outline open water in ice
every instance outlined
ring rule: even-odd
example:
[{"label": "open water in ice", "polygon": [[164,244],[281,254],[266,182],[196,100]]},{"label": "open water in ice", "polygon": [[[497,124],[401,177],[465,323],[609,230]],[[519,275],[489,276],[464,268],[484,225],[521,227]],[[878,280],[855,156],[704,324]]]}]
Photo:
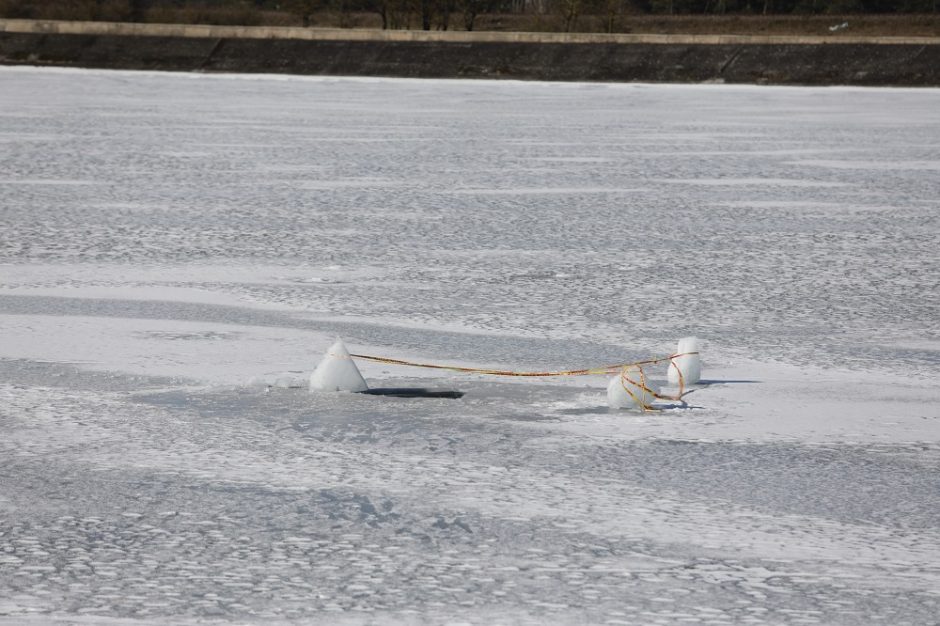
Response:
[{"label": "open water in ice", "polygon": [[[934,90],[836,89],[325,79],[100,72],[4,68],[0,70],[0,623],[610,623],[721,623],[934,624],[940,611],[940,396],[940,92]],[[247,383],[280,371],[301,380],[336,334],[372,353],[533,369],[595,365],[668,352],[678,337],[693,332],[706,341],[706,375],[721,383],[695,392],[696,410],[617,415],[602,406],[605,381],[525,383],[364,366],[366,377],[382,386],[437,385],[468,391],[463,400],[413,400],[309,393],[304,389]],[[772,379],[794,371],[791,387]]]}]

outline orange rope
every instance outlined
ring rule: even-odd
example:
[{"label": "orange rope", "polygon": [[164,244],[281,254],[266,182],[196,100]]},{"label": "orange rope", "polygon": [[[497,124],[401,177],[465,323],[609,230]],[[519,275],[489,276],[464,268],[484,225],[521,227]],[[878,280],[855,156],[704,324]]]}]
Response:
[{"label": "orange rope", "polygon": [[[634,401],[646,411],[654,407],[641,402],[626,386],[627,382],[641,389],[657,399],[672,401],[681,401],[686,392],[684,390],[684,378],[680,369],[673,361],[679,357],[698,354],[698,352],[688,352],[675,354],[665,357],[593,368],[553,371],[519,371],[432,364],[360,354],[350,354],[351,357],[373,362],[394,365],[489,375],[513,377],[550,377],[615,374],[619,372],[624,388]],[[677,368],[679,375],[679,393],[675,396],[664,396],[647,387],[645,374],[642,366],[659,364],[667,361]],[[632,368],[639,369],[640,381],[635,381],[627,376],[627,371]]]}]

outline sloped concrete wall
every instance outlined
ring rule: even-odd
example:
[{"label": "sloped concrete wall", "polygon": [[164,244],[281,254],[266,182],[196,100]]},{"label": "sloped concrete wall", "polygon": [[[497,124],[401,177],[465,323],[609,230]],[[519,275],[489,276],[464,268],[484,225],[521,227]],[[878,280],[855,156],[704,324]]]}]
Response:
[{"label": "sloped concrete wall", "polygon": [[573,81],[707,82],[828,85],[940,86],[940,40],[931,38],[861,39],[815,37],[665,36],[528,33],[490,33],[336,30],[0,20],[0,63],[102,68],[226,72],[258,72],[332,75],[446,78],[495,78]]}]

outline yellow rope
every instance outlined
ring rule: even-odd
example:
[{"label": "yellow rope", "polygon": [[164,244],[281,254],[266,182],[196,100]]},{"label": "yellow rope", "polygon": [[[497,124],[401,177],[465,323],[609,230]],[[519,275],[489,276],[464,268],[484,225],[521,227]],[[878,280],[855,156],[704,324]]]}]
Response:
[{"label": "yellow rope", "polygon": [[[673,361],[679,357],[699,354],[696,352],[686,352],[659,358],[585,369],[550,371],[518,371],[433,364],[361,354],[350,354],[351,357],[378,363],[476,374],[513,377],[548,377],[620,374],[623,388],[643,410],[652,410],[652,406],[642,402],[625,386],[628,382],[648,393],[656,399],[681,402],[684,395],[684,378],[680,369]],[[669,362],[676,368],[679,375],[679,390],[676,396],[664,396],[647,387],[643,366],[659,364]],[[640,382],[632,380],[626,373],[632,368],[636,368],[640,375]]]}]

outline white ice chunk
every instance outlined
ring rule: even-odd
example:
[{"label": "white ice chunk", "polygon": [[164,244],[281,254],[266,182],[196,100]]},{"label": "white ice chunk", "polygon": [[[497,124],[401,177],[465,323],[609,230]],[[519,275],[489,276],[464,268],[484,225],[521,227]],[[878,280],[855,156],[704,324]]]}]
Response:
[{"label": "white ice chunk", "polygon": [[684,355],[674,358],[670,363],[667,370],[667,377],[670,384],[675,386],[679,385],[681,372],[683,385],[690,385],[698,383],[701,377],[701,367],[700,342],[696,337],[684,337],[678,341],[676,354]]},{"label": "white ice chunk", "polygon": [[651,391],[655,391],[649,380],[644,377],[638,366],[630,366],[622,374],[618,374],[612,377],[607,388],[607,397],[609,406],[616,409],[625,408],[642,408],[653,403],[654,397]]},{"label": "white ice chunk", "polygon": [[250,378],[247,384],[249,388],[257,390],[264,389],[269,386],[267,382],[264,377],[259,376],[255,376]]},{"label": "white ice chunk", "polygon": [[368,387],[342,340],[338,339],[329,349],[310,377],[310,391],[338,391],[357,392],[366,391]]},{"label": "white ice chunk", "polygon": [[288,389],[289,388],[299,388],[303,386],[302,378],[288,374],[286,375],[278,376],[273,385],[278,388]]}]

